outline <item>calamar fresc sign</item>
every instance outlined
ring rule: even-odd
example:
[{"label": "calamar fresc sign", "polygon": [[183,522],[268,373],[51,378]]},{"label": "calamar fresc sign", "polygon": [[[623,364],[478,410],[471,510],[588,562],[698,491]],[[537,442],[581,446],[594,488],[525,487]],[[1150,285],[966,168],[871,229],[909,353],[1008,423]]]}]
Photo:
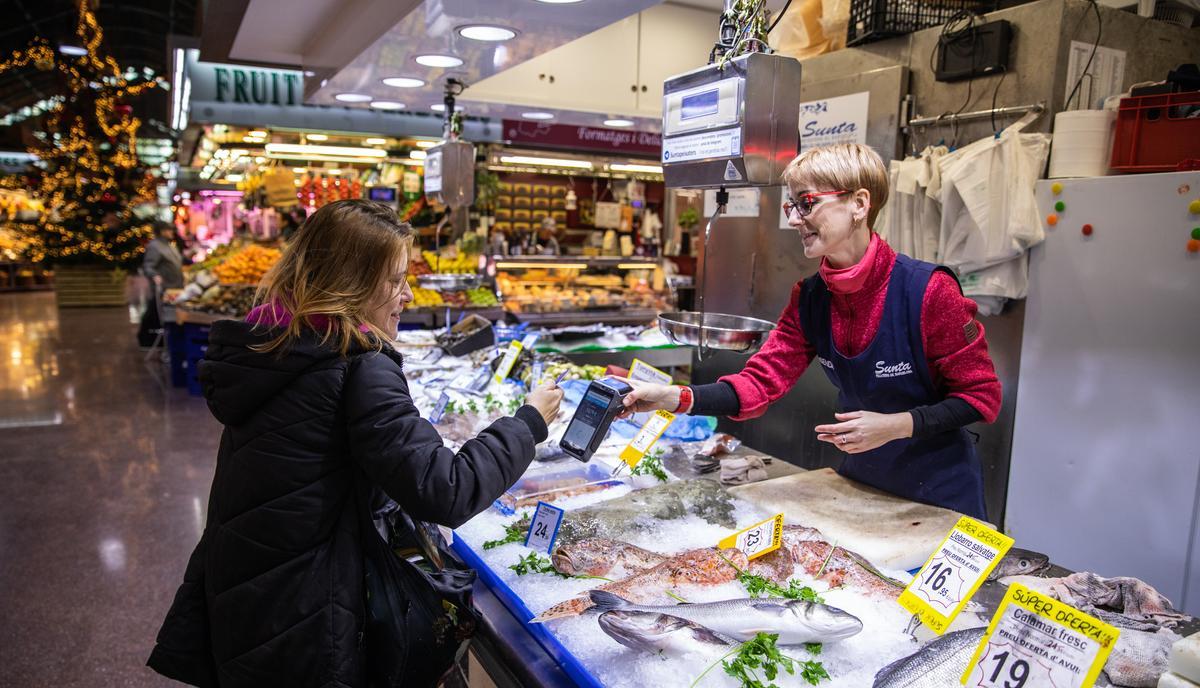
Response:
[{"label": "calamar fresc sign", "polygon": [[278,70],[264,70],[231,66],[214,66],[215,84],[215,98],[217,102],[249,103],[263,105],[298,105],[302,96],[303,85],[301,74]]}]

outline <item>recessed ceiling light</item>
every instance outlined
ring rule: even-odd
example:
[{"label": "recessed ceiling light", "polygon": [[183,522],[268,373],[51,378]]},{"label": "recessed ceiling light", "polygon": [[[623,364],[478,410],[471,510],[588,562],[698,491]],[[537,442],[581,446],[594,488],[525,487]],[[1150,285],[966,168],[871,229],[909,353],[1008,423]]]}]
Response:
[{"label": "recessed ceiling light", "polygon": [[385,85],[400,88],[418,88],[424,86],[426,82],[418,78],[406,77],[389,77],[382,80]]},{"label": "recessed ceiling light", "polygon": [[458,33],[465,38],[481,41],[489,41],[494,42],[510,40],[516,36],[516,31],[502,26],[480,24],[478,25],[470,25],[459,27]]},{"label": "recessed ceiling light", "polygon": [[410,158],[416,160],[424,160],[427,156],[427,152],[423,150],[412,150],[409,155]]},{"label": "recessed ceiling light", "polygon": [[533,112],[525,112],[520,115],[524,118],[534,120],[549,120],[554,118],[554,114],[547,112],[535,111]]},{"label": "recessed ceiling light", "polygon": [[328,140],[328,136],[323,134],[316,133],[312,133],[306,135],[307,140],[312,141],[317,141],[319,142]]},{"label": "recessed ceiling light", "polygon": [[74,45],[64,44],[59,46],[59,52],[62,54],[72,56],[84,56],[88,54],[87,50],[85,48]]},{"label": "recessed ceiling light", "polygon": [[381,138],[364,138],[364,144],[369,145],[384,145],[387,143],[387,139]]},{"label": "recessed ceiling light", "polygon": [[311,70],[305,70],[303,73],[305,77],[312,77],[316,76],[316,72]]},{"label": "recessed ceiling light", "polygon": [[267,132],[263,130],[253,130],[248,132],[248,136],[256,138],[264,138],[267,136]]},{"label": "recessed ceiling light", "polygon": [[[445,107],[444,103],[438,103],[431,106],[431,110],[438,112],[445,112]],[[455,109],[456,112],[463,112],[463,107],[456,104]]]},{"label": "recessed ceiling light", "polygon": [[435,141],[428,141],[422,140],[416,142],[416,146],[424,149],[431,148],[439,144]]},{"label": "recessed ceiling light", "polygon": [[450,68],[457,67],[463,64],[463,59],[449,55],[433,54],[416,56],[415,61],[419,64],[429,67],[440,68]]},{"label": "recessed ceiling light", "polygon": [[352,103],[366,102],[372,100],[371,96],[357,93],[339,93],[334,96],[337,101]]},{"label": "recessed ceiling light", "polygon": [[383,101],[377,100],[370,103],[370,108],[381,110],[399,110],[406,107],[404,103],[393,101]]},{"label": "recessed ceiling light", "polygon": [[633,120],[621,119],[608,119],[604,121],[604,125],[610,127],[629,127],[634,125]]}]

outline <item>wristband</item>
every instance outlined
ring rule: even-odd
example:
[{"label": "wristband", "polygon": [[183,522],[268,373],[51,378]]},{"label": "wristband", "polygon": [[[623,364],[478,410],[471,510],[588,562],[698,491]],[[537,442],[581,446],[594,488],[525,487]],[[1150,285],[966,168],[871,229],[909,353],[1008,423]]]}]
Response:
[{"label": "wristband", "polygon": [[674,413],[679,414],[686,414],[691,410],[693,403],[693,394],[691,388],[687,386],[680,386],[680,398],[678,407],[675,409]]}]

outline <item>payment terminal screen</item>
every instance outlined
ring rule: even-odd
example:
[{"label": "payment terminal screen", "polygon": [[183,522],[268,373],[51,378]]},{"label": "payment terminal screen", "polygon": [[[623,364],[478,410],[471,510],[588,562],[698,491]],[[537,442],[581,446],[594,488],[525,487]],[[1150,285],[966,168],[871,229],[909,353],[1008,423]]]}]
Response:
[{"label": "payment terminal screen", "polygon": [[589,390],[585,395],[578,408],[563,438],[565,442],[580,447],[588,446],[596,429],[602,421],[608,406],[608,397],[593,390]]}]

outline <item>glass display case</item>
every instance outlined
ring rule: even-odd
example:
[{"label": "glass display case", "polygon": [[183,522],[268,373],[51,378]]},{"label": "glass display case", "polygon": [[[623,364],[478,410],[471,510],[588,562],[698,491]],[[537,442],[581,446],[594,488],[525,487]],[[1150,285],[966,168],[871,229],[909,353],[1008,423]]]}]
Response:
[{"label": "glass display case", "polygon": [[495,275],[497,293],[505,310],[520,322],[536,324],[649,324],[663,311],[672,306],[662,267],[662,259],[632,257],[536,256],[495,256],[490,259],[488,272]]}]

